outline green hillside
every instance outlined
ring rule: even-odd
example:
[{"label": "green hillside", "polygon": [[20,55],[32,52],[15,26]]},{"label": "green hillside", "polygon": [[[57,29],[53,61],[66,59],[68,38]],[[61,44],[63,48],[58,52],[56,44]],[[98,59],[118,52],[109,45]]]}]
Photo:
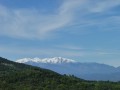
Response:
[{"label": "green hillside", "polygon": [[87,81],[77,78],[73,76],[61,75],[55,72],[45,69],[40,68],[27,65],[23,64],[16,63],[0,57],[0,90],[120,90],[120,82],[112,82],[92,81]]}]

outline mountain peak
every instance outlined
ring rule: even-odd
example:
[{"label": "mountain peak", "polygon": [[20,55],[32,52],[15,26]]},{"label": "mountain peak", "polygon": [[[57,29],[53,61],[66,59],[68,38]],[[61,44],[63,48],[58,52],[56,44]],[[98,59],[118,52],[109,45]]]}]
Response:
[{"label": "mountain peak", "polygon": [[42,63],[47,63],[54,64],[67,63],[73,63],[77,62],[71,59],[64,58],[60,57],[54,57],[52,58],[46,58],[42,59],[38,58],[25,58],[17,60],[16,62],[23,63],[32,62],[34,62],[39,63],[37,62]]}]

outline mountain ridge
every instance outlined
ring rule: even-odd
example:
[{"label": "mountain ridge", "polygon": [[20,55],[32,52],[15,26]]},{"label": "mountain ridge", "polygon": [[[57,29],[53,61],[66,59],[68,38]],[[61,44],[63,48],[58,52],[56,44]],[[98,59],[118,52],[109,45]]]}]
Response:
[{"label": "mountain ridge", "polygon": [[[120,90],[120,84],[119,82],[115,82],[105,81],[107,82],[99,81],[90,81],[81,79],[76,77],[72,75],[62,75],[53,71],[46,69],[41,68],[28,65],[20,63],[18,63],[11,61],[8,60],[0,57],[0,90]],[[53,63],[52,65],[54,65]],[[59,65],[61,65],[60,63]]]},{"label": "mountain ridge", "polygon": [[[120,79],[119,77],[120,73],[120,69],[118,66],[116,69],[116,67],[104,64],[94,63],[84,63],[78,62],[74,60],[63,58],[65,59],[63,59],[60,57],[61,58],[50,58],[42,59],[42,60],[51,59],[49,60],[54,59],[52,60],[53,62],[46,62],[45,60],[44,64],[42,61],[41,63],[41,58],[39,62],[35,62],[34,60],[32,61],[25,62],[25,64],[36,66],[52,70],[58,73],[63,74],[69,74],[67,75],[71,74],[76,76],[80,78],[82,78],[88,80],[103,80],[107,81],[108,80],[115,81],[119,81]],[[58,61],[60,60],[59,64],[58,62],[56,63],[52,63],[55,61],[54,60]],[[62,62],[60,61],[62,60],[64,61]],[[67,60],[67,62],[64,62],[65,61]],[[22,63],[24,62],[19,62],[21,63]],[[59,59],[57,60],[55,59]],[[20,61],[16,61],[18,62]],[[107,77],[108,76],[110,77]]]},{"label": "mountain ridge", "polygon": [[46,63],[56,64],[65,63],[73,63],[77,62],[77,61],[70,59],[60,57],[46,58],[41,59],[36,57],[37,58],[28,58],[18,59],[16,62],[22,63],[31,62]]}]

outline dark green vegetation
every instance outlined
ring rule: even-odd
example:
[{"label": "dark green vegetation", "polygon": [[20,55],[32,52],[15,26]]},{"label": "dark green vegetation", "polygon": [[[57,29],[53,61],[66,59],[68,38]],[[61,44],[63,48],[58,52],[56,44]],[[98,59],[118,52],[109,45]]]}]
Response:
[{"label": "dark green vegetation", "polygon": [[120,90],[120,82],[112,82],[92,81],[87,81],[77,78],[73,76],[71,76],[61,75],[52,71],[45,69],[40,68],[27,65],[23,64],[16,63],[3,58],[0,58],[0,90]]}]

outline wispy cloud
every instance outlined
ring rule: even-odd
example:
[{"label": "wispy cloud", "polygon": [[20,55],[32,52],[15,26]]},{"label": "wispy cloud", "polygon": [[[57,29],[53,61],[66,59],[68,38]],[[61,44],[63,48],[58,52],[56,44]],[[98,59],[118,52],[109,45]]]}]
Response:
[{"label": "wispy cloud", "polygon": [[0,31],[1,31],[0,35],[11,36],[9,37],[26,38],[36,38],[40,39],[46,37],[47,35],[48,37],[50,33],[55,31],[56,29],[61,28],[65,26],[71,22],[73,18],[73,16],[74,8],[78,6],[78,5],[82,2],[78,0],[74,1],[70,0],[71,1],[68,0],[64,1],[62,5],[58,8],[55,14],[50,14],[46,15],[39,12],[39,10],[32,9],[10,9],[4,6],[0,5]]},{"label": "wispy cloud", "polygon": [[[87,19],[82,17],[85,15],[87,15],[91,13],[98,12],[103,12],[103,11],[111,9],[113,7],[120,5],[120,1],[118,0],[102,0],[94,2],[89,0],[63,0],[63,2],[59,8],[55,11],[56,13],[47,14],[47,15],[40,12],[39,9],[32,9],[32,10],[28,8],[20,9],[12,9],[2,5],[0,5],[0,31],[1,31],[0,35],[1,35],[18,38],[25,38],[32,39],[36,38],[41,39],[46,37],[50,35],[55,31],[56,31],[59,29],[67,26],[71,24],[69,23],[76,23],[72,21],[77,18],[76,17],[80,19],[80,21],[79,23],[83,25],[87,25],[89,23],[93,23],[93,24],[97,22],[96,20],[96,22],[92,20],[93,21],[85,20]],[[75,15],[78,14],[79,16]]]},{"label": "wispy cloud", "polygon": [[[100,49],[89,49],[85,48],[81,50],[79,47],[73,46],[68,46],[68,48],[66,47],[67,46],[63,46],[55,48],[48,48],[32,47],[28,46],[24,47],[13,45],[1,45],[0,43],[0,55],[3,57],[5,57],[9,59],[14,60],[21,58],[29,57],[30,58],[38,57],[42,58],[49,57],[60,57],[58,56],[62,57],[71,58],[77,60],[81,62],[95,62],[104,63],[116,66],[119,66],[119,58],[118,58],[120,55],[120,51],[118,50],[114,50],[110,49],[112,50]],[[65,48],[66,48],[68,49],[64,49]],[[61,48],[62,48],[63,48],[62,50]]]},{"label": "wispy cloud", "polygon": [[73,57],[79,57],[83,55],[81,52],[75,51],[64,50],[52,48],[42,48],[28,47],[16,47],[8,46],[10,47],[6,46],[2,46],[1,44],[0,49],[1,53],[0,51],[1,56],[3,54],[10,56],[8,57],[13,56],[15,57],[13,58],[17,57],[13,55],[19,55],[19,57],[23,57],[21,56],[26,57],[36,57],[34,56],[41,57],[45,57],[43,56],[48,57],[54,57],[58,56],[59,58],[59,56],[64,57],[70,57],[68,58]]},{"label": "wispy cloud", "polygon": [[0,15],[1,22],[0,26],[1,30],[1,33],[0,34],[5,35],[12,36],[10,37],[25,38],[40,38],[44,37],[48,33],[53,30],[63,26],[67,24],[69,22],[69,18],[65,18],[63,22],[62,19],[59,19],[65,16],[53,15],[43,15],[38,12],[40,11],[34,10],[28,10],[30,9],[24,10],[10,10],[7,8],[1,8],[4,9],[2,13],[1,11],[1,17]]},{"label": "wispy cloud", "polygon": [[54,46],[60,49],[73,50],[81,50],[85,49],[80,46],[70,45],[65,45],[67,44],[63,45],[56,45]]},{"label": "wispy cloud", "polygon": [[104,50],[98,49],[96,49],[82,48],[74,46],[72,46],[68,45],[70,46],[63,45],[65,46],[56,46],[52,48],[42,47],[34,47],[28,46],[24,47],[13,45],[9,45],[9,47],[6,45],[0,45],[0,53],[1,55],[5,54],[3,55],[8,55],[10,58],[10,56],[14,56],[15,59],[16,55],[19,55],[19,57],[44,57],[44,56],[47,57],[54,57],[58,56],[72,58],[83,58],[98,57],[96,58],[100,57],[99,58],[113,55],[115,56],[119,56],[120,54],[119,50],[108,50],[102,49]]},{"label": "wispy cloud", "polygon": [[120,0],[100,0],[99,2],[94,5],[93,6],[90,10],[90,11],[95,12],[103,12],[112,8],[116,6],[120,5]]}]

